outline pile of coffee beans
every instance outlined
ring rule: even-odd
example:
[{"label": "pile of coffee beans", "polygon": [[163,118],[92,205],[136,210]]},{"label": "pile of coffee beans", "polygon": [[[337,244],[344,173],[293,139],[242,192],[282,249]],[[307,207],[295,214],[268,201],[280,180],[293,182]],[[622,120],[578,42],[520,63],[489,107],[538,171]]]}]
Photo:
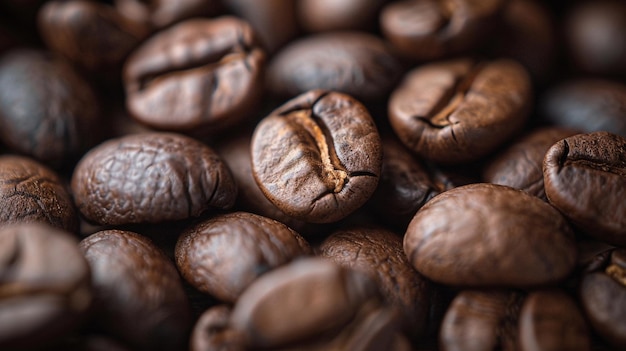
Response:
[{"label": "pile of coffee beans", "polygon": [[626,2],[619,0],[3,0],[0,4],[0,350],[313,351],[485,351],[609,351],[626,349]]}]

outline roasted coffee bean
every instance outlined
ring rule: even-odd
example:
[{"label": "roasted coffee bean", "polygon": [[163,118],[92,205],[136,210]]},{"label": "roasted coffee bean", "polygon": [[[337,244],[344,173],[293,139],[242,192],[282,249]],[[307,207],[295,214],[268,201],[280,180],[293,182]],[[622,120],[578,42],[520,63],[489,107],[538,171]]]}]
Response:
[{"label": "roasted coffee bean", "polygon": [[626,76],[626,44],[622,35],[626,32],[626,4],[622,1],[597,1],[580,2],[569,11],[565,20],[565,32],[571,56],[577,67],[587,72],[603,74],[615,74]]},{"label": "roasted coffee bean", "polygon": [[552,291],[538,291],[530,293],[525,300],[519,318],[519,337],[520,351],[529,351],[533,350],[542,351],[556,350],[587,351],[591,349],[589,333],[584,319],[575,301],[566,294],[557,290]]},{"label": "roasted coffee bean", "polygon": [[436,59],[463,52],[475,48],[487,40],[506,1],[498,0],[479,1],[461,0],[405,0],[393,2],[384,8],[380,16],[381,29],[385,36],[394,46],[399,53],[408,58],[419,61]]},{"label": "roasted coffee bean", "polygon": [[614,245],[626,245],[626,167],[626,139],[614,134],[603,132],[573,135],[556,143],[546,153],[543,166],[545,189],[548,200],[570,220],[592,237]]},{"label": "roasted coffee bean", "polygon": [[75,202],[83,216],[90,221],[106,225],[113,225],[148,222],[152,223],[182,219],[198,216],[210,208],[225,209],[233,206],[236,196],[236,186],[227,167],[213,150],[195,139],[171,133],[143,133],[109,140],[88,152],[77,165],[72,176],[72,189]]},{"label": "roasted coffee bean", "polygon": [[404,232],[408,224],[415,214],[425,203],[445,189],[436,180],[435,174],[431,174],[430,170],[394,138],[388,136],[382,138],[383,154],[382,170],[377,188],[367,204],[370,209],[384,221],[390,225],[400,228]]},{"label": "roasted coffee bean", "polygon": [[242,295],[234,307],[231,318],[231,326],[242,333],[247,346],[261,348],[274,348],[308,340],[323,334],[339,330],[350,322],[361,309],[381,303],[375,283],[362,273],[346,269],[329,261],[318,258],[309,258],[295,261],[288,265],[276,269],[264,275],[254,282]]},{"label": "roasted coffee bean", "polygon": [[288,215],[308,222],[325,223],[338,221],[362,206],[374,191],[377,185],[382,163],[381,142],[375,123],[364,106],[349,96],[341,93],[315,90],[292,99],[274,111],[257,125],[252,138],[252,169],[258,185],[269,200]]},{"label": "roasted coffee bean", "polygon": [[387,230],[361,227],[334,231],[320,246],[318,255],[331,260],[345,267],[361,271],[368,275],[377,282],[385,299],[403,315],[406,323],[407,330],[416,335],[423,335],[426,331],[432,296],[435,289],[429,281],[416,272],[407,260],[402,247],[402,238]]},{"label": "roasted coffee bean", "polygon": [[174,265],[149,239],[133,232],[114,230],[109,230],[96,233],[86,238],[79,244],[92,270],[95,300],[94,320],[99,328],[124,341],[136,348],[150,350],[182,350],[187,342],[191,319],[188,301],[183,289],[182,282]]},{"label": "roasted coffee bean", "polygon": [[316,232],[317,226],[296,219],[287,215],[267,199],[257,184],[252,173],[251,154],[251,133],[243,135],[237,136],[219,145],[216,150],[228,166],[232,173],[238,188],[237,197],[237,208],[279,221],[285,224],[299,233],[306,234]]},{"label": "roasted coffee bean", "polygon": [[312,253],[308,244],[300,235],[281,223],[265,217],[245,212],[237,212],[217,216],[193,226],[182,233],[176,245],[176,264],[183,277],[192,285],[201,291],[212,295],[225,302],[235,302],[247,286],[263,274],[300,256]]},{"label": "roasted coffee bean", "polygon": [[175,1],[153,0],[114,0],[116,9],[125,16],[136,22],[145,24],[156,29],[162,28],[184,19],[194,17],[211,15],[216,13],[219,8],[218,0],[181,0]]},{"label": "roasted coffee bean", "polygon": [[333,32],[331,33],[319,34],[294,41],[277,53],[268,67],[267,85],[269,90],[277,96],[290,98],[314,89],[332,90],[345,93],[363,101],[384,98],[391,90],[399,77],[401,68],[399,62],[394,58],[385,44],[381,39],[373,35],[360,32]]},{"label": "roasted coffee bean", "polygon": [[265,55],[257,43],[253,30],[247,23],[234,17],[222,17],[215,19],[196,19],[188,20],[155,34],[134,51],[124,66],[124,79],[127,97],[127,107],[133,117],[142,123],[157,129],[185,132],[199,135],[214,134],[246,120],[257,104],[262,93],[261,84]]},{"label": "roasted coffee bean", "polygon": [[536,129],[524,135],[498,154],[494,159],[489,162],[483,172],[483,180],[486,182],[508,186],[525,191],[530,194],[538,197],[547,202],[547,200],[544,189],[543,176],[543,160],[546,153],[551,146],[557,142],[567,137],[578,133],[574,130],[558,127],[547,127]]},{"label": "roasted coffee bean", "polygon": [[553,207],[537,198],[526,193],[509,187],[491,184],[472,184],[447,191],[435,197],[419,210],[409,225],[404,238],[404,250],[412,265],[421,273],[434,281],[449,285],[474,286],[522,287],[546,284],[554,284],[567,277],[576,263],[576,249],[572,232],[566,220]]},{"label": "roasted coffee bean", "polygon": [[100,128],[99,109],[94,93],[89,85],[64,61],[47,52],[21,49],[6,54],[0,61],[0,137],[7,146],[20,153],[27,154],[52,166],[57,167],[70,164],[89,147],[98,141],[98,128]]},{"label": "roasted coffee bean", "polygon": [[626,252],[623,248],[612,251],[610,264],[602,271],[591,273],[584,276],[581,282],[579,291],[581,304],[587,318],[595,332],[607,341],[616,346],[622,348],[626,347],[626,267],[625,263]]},{"label": "roasted coffee bean", "polygon": [[39,12],[38,24],[40,33],[47,46],[59,53],[71,61],[92,72],[117,75],[123,61],[130,52],[147,34],[147,30],[141,25],[129,20],[116,11],[113,7],[93,1],[79,0],[72,0],[68,1],[48,1]]},{"label": "roasted coffee bean", "polygon": [[243,336],[230,326],[230,317],[233,309],[227,305],[217,305],[205,311],[196,323],[191,334],[190,345],[190,351],[245,351]]},{"label": "roasted coffee bean", "polygon": [[45,166],[35,161],[25,157],[20,156],[2,155],[0,159],[0,225],[12,223],[33,222],[41,222],[71,232],[76,232],[78,228],[78,217],[70,196],[57,174]]},{"label": "roasted coffee bean", "polygon": [[77,327],[86,314],[92,300],[92,296],[89,267],[78,247],[78,241],[65,232],[43,224],[23,223],[0,228],[0,349],[6,350],[37,349],[63,337]]},{"label": "roasted coffee bean", "polygon": [[606,131],[626,137],[626,85],[606,80],[592,79],[576,79],[558,85],[550,89],[544,96],[541,103],[541,110],[547,121],[556,125],[577,129],[585,132]]},{"label": "roasted coffee bean", "polygon": [[464,59],[430,64],[418,67],[406,75],[402,84],[396,88],[389,101],[389,117],[391,125],[400,139],[407,147],[423,157],[441,163],[460,163],[475,160],[486,155],[494,150],[522,128],[527,118],[531,101],[531,85],[525,69],[514,61],[502,60],[483,63],[475,63],[468,59]]},{"label": "roasted coffee bean", "polygon": [[443,351],[473,351],[494,350],[513,351],[517,350],[516,344],[518,335],[517,328],[517,321],[522,302],[523,296],[519,293],[508,291],[473,291],[467,290],[459,293],[452,302],[443,320],[440,333],[440,346]]},{"label": "roasted coffee bean", "polygon": [[271,54],[296,37],[299,31],[298,24],[296,18],[296,1],[290,0],[266,0],[262,1],[254,0],[222,0],[222,2],[234,12],[238,16],[249,22],[257,34],[265,49]]},{"label": "roasted coffee bean", "polygon": [[304,29],[311,32],[350,30],[361,30],[374,28],[377,21],[378,12],[387,0],[302,0],[297,2],[298,8],[298,18],[301,25]]}]

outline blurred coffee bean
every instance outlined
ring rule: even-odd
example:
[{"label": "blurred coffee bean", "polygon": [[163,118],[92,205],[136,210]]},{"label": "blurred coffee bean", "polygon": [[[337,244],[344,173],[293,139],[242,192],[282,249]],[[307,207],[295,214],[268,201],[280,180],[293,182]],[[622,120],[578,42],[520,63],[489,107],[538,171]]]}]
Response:
[{"label": "blurred coffee bean", "polygon": [[383,99],[391,90],[399,77],[401,70],[399,62],[394,58],[383,40],[373,35],[362,32],[331,32],[302,38],[294,41],[277,53],[271,61],[268,69],[267,84],[268,90],[277,96],[290,98],[314,89],[332,90],[345,93],[363,101],[374,99]]},{"label": "blurred coffee bean", "polygon": [[613,74],[626,76],[626,41],[623,36],[626,31],[626,3],[618,0],[582,1],[570,9],[565,20],[565,32],[570,54],[578,68],[584,71],[599,74]]},{"label": "blurred coffee bean", "polygon": [[230,326],[230,317],[233,309],[227,305],[219,305],[210,308],[203,313],[194,326],[190,341],[190,351],[245,351],[243,336]]},{"label": "blurred coffee bean", "polygon": [[521,129],[527,118],[532,100],[530,80],[524,68],[514,61],[502,60],[481,63],[466,59],[428,64],[421,66],[408,73],[402,82],[391,95],[388,106],[391,125],[403,144],[419,155],[434,162],[450,164],[472,161],[484,156],[493,151]]},{"label": "blurred coffee bean", "polygon": [[0,350],[18,350],[39,349],[62,338],[77,327],[91,305],[92,295],[89,267],[78,247],[78,241],[65,232],[47,225],[32,223],[21,223],[0,228]]},{"label": "blurred coffee bean", "polygon": [[418,273],[409,263],[403,250],[402,243],[402,238],[387,230],[362,227],[336,230],[320,245],[318,255],[331,260],[345,267],[358,270],[368,275],[378,284],[383,297],[403,315],[407,331],[415,335],[426,335],[427,325],[435,289],[430,282]]},{"label": "blurred coffee bean", "polygon": [[556,125],[580,130],[584,132],[606,131],[626,137],[626,85],[606,80],[592,79],[575,79],[556,85],[546,92],[541,101],[541,111],[547,121]]},{"label": "blurred coffee bean", "polygon": [[626,347],[626,266],[624,264],[626,253],[623,249],[617,249],[611,252],[611,259],[607,266],[604,270],[586,274],[582,279],[579,291],[581,304],[586,316],[595,332],[608,342],[617,347],[622,348]]},{"label": "blurred coffee bean", "polygon": [[191,321],[191,316],[188,301],[183,289],[181,280],[174,265],[149,239],[132,232],[116,230],[109,230],[96,233],[86,238],[79,244],[92,270],[95,299],[94,321],[99,328],[123,340],[137,349],[146,350],[181,350],[187,345]]},{"label": "blurred coffee bean", "polygon": [[291,0],[222,0],[222,2],[234,12],[238,16],[246,20],[254,29],[267,52],[272,54],[297,36],[299,32],[298,22],[296,16],[296,5],[297,1]]},{"label": "blurred coffee bean", "polygon": [[292,99],[274,111],[258,124],[252,137],[252,170],[257,183],[267,198],[289,216],[312,223],[331,223],[346,217],[364,204],[376,188],[382,164],[381,142],[375,124],[366,108],[350,96],[335,92],[314,90]]},{"label": "blurred coffee bean", "polygon": [[473,1],[467,0],[404,0],[393,2],[384,7],[380,15],[381,29],[385,36],[402,56],[415,61],[423,61],[436,59],[465,52],[478,47],[488,41],[497,23],[506,1],[498,0]]},{"label": "blurred coffee bean", "polygon": [[44,41],[49,48],[89,71],[102,76],[106,79],[113,79],[108,75],[115,75],[114,79],[117,79],[123,60],[148,33],[147,28],[124,17],[111,6],[93,1],[77,0],[67,1],[48,1],[39,12],[38,19],[39,31]]},{"label": "blurred coffee bean", "polygon": [[367,204],[370,209],[385,222],[404,231],[406,227],[415,214],[425,203],[445,189],[439,185],[434,174],[431,174],[430,170],[393,137],[387,136],[382,138],[383,154],[382,170],[377,188]]},{"label": "blurred coffee bean", "polygon": [[301,0],[297,1],[298,17],[300,24],[306,31],[313,32],[348,30],[365,30],[375,28],[378,18],[378,12],[387,0]]},{"label": "blurred coffee bean", "polygon": [[546,153],[543,165],[545,192],[550,203],[554,206],[566,217],[592,237],[614,245],[626,245],[626,166],[626,139],[614,134],[603,132],[596,132],[588,134],[579,134],[563,139],[552,146]]},{"label": "blurred coffee bean", "polygon": [[157,33],[141,45],[127,60],[124,70],[124,80],[127,98],[127,107],[132,116],[142,123],[157,129],[189,133],[200,136],[215,134],[245,121],[257,105],[262,94],[262,75],[265,55],[257,43],[253,30],[247,23],[234,17],[222,17],[215,19],[191,19]]},{"label": "blurred coffee bean", "polygon": [[34,222],[44,223],[73,233],[78,230],[78,216],[71,198],[64,184],[56,173],[42,164],[28,158],[20,156],[2,155],[0,159],[0,225],[13,223]]},{"label": "blurred coffee bean", "polygon": [[467,290],[459,293],[452,302],[445,316],[441,327],[440,338],[441,349],[445,351],[473,351],[494,350],[513,351],[517,350],[517,341],[518,337],[517,324],[519,313],[523,299],[523,294],[511,291],[475,291]]},{"label": "blurred coffee bean", "polygon": [[411,264],[422,274],[436,282],[456,286],[524,287],[557,283],[567,277],[576,263],[576,248],[572,232],[566,220],[553,207],[537,198],[526,193],[509,187],[491,184],[472,184],[447,191],[435,197],[420,209],[410,223],[404,238],[404,250]]},{"label": "blurred coffee bean", "polygon": [[577,134],[577,132],[573,130],[560,127],[546,127],[533,130],[519,138],[508,147],[498,153],[498,155],[489,162],[483,172],[483,178],[486,182],[508,186],[525,191],[530,194],[547,201],[544,189],[543,176],[543,160],[546,153],[550,147],[558,141],[570,136]]},{"label": "blurred coffee bean", "polygon": [[519,337],[520,351],[529,351],[533,350],[542,351],[558,350],[581,351],[587,351],[591,349],[589,332],[585,321],[575,301],[565,293],[557,290],[550,291],[546,290],[530,293],[525,300],[519,318]]},{"label": "blurred coffee bean", "polygon": [[99,107],[91,87],[64,61],[48,52],[22,49],[9,52],[0,59],[0,137],[5,144],[17,152],[29,155],[54,167],[67,166],[74,163],[76,158],[100,140],[99,131],[101,121]]},{"label": "blurred coffee bean", "polygon": [[154,133],[135,134],[109,140],[88,152],[77,165],[72,176],[72,189],[75,203],[83,216],[93,222],[106,225],[113,225],[137,223],[155,223],[196,217],[210,209],[226,209],[232,207],[235,201],[237,189],[229,170],[225,164],[211,148],[192,138],[172,133]]},{"label": "blurred coffee bean", "polygon": [[220,8],[219,0],[179,0],[175,1],[159,0],[114,0],[115,7],[121,14],[135,22],[144,24],[155,29],[159,29],[188,18],[212,15],[217,13]]},{"label": "blurred coffee bean", "polygon": [[281,223],[265,217],[245,212],[236,212],[217,216],[193,226],[182,233],[176,246],[176,264],[183,277],[198,290],[212,295],[225,302],[235,302],[247,286],[263,274],[300,256],[312,253],[309,245],[300,235]]}]

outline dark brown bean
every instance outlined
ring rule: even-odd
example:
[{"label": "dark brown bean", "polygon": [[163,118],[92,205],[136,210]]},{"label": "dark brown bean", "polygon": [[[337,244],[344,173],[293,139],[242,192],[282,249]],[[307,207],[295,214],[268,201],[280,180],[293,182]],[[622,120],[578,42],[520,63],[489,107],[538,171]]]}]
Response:
[{"label": "dark brown bean", "polygon": [[404,238],[404,250],[412,265],[421,273],[434,281],[452,285],[475,286],[522,287],[556,283],[568,276],[576,262],[576,248],[570,227],[558,211],[543,201],[520,190],[493,184],[473,184],[452,189],[437,196],[420,209],[409,225]]},{"label": "dark brown bean", "polygon": [[16,350],[39,349],[65,336],[77,327],[87,313],[92,301],[92,293],[89,267],[78,247],[78,241],[65,232],[47,225],[37,223],[21,223],[0,228],[0,348],[4,350]]},{"label": "dark brown bean", "polygon": [[298,8],[298,18],[302,27],[309,32],[349,30],[362,30],[374,28],[377,21],[378,12],[387,0],[302,0],[297,2]]},{"label": "dark brown bean", "polygon": [[391,125],[401,141],[411,150],[423,157],[441,163],[459,163],[475,160],[493,151],[523,127],[527,117],[531,101],[531,87],[528,75],[523,67],[513,61],[501,60],[484,63],[475,63],[470,60],[455,60],[421,66],[406,75],[402,84],[396,88],[389,101],[388,111]]},{"label": "dark brown bean", "polygon": [[47,52],[23,49],[10,52],[0,60],[0,137],[7,146],[20,153],[27,154],[54,167],[67,166],[99,140],[100,116],[99,107],[92,89],[65,61]]},{"label": "dark brown bean", "polygon": [[171,133],[143,133],[109,140],[88,152],[75,168],[72,180],[72,189],[75,201],[82,215],[89,220],[97,223],[111,225],[148,222],[153,223],[195,217],[212,208],[223,209],[232,207],[236,198],[236,186],[227,167],[213,150],[195,139]]},{"label": "dark brown bean", "polygon": [[361,32],[332,32],[302,38],[291,43],[274,56],[268,68],[267,85],[269,90],[277,96],[290,98],[314,89],[321,89],[342,92],[364,101],[372,99],[382,99],[389,93],[399,77],[401,66],[394,57],[381,39],[373,35]]},{"label": "dark brown bean", "polygon": [[235,302],[247,286],[263,274],[300,256],[312,253],[309,245],[300,235],[281,223],[265,217],[245,212],[235,212],[214,217],[209,220],[201,222],[184,231],[179,238],[176,248],[176,265],[185,279],[200,291],[210,294],[225,302]]},{"label": "dark brown bean", "polygon": [[194,19],[188,20],[155,34],[134,51],[124,66],[124,80],[127,97],[127,107],[133,117],[152,128],[184,132],[198,135],[215,134],[246,120],[255,108],[261,96],[261,81],[265,58],[252,29],[247,23],[234,17],[227,16],[214,19]]},{"label": "dark brown bean", "polygon": [[115,7],[120,13],[136,22],[145,24],[156,29],[162,28],[187,18],[205,16],[215,14],[219,8],[219,3],[215,0],[180,0],[176,1],[152,0],[114,0]]},{"label": "dark brown bean", "polygon": [[149,239],[132,232],[116,230],[109,230],[96,233],[86,238],[79,244],[92,270],[95,295],[95,320],[101,329],[137,348],[149,350],[180,350],[186,345],[191,322],[191,317],[188,301],[183,289],[182,282],[174,265]]},{"label": "dark brown bean", "polygon": [[364,106],[348,95],[320,90],[314,90],[289,101],[266,117],[257,125],[252,140],[252,170],[258,185],[268,199],[289,216],[312,223],[326,223],[338,221],[362,206],[375,190],[381,168],[382,158],[380,137],[373,120]]},{"label": "dark brown bean", "polygon": [[245,351],[243,336],[230,326],[230,319],[232,308],[227,305],[217,305],[205,311],[195,324],[190,341],[190,351]]},{"label": "dark brown bean", "polygon": [[626,167],[626,139],[614,134],[603,132],[574,135],[556,143],[546,153],[543,166],[545,190],[548,200],[568,218],[587,233],[597,239],[616,245],[626,245]]},{"label": "dark brown bean", "polygon": [[64,185],[56,173],[40,163],[25,157],[5,155],[0,157],[0,225],[12,223],[33,222],[41,222],[71,232],[76,232],[78,228],[78,217],[70,196]]}]

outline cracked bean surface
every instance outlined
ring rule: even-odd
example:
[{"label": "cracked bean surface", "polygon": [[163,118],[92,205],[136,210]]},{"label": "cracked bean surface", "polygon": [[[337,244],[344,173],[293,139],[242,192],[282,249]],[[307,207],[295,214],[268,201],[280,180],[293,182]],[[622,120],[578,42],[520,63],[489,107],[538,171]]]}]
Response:
[{"label": "cracked bean surface", "polygon": [[257,183],[267,198],[285,213],[295,218],[314,223],[328,223],[338,221],[362,206],[373,193],[377,185],[382,165],[381,141],[376,127],[366,108],[359,102],[345,94],[320,90],[314,90],[289,101],[261,121],[254,132],[251,145],[253,173]]},{"label": "cracked bean surface", "polygon": [[484,156],[493,151],[522,127],[526,121],[532,99],[530,79],[524,68],[514,61],[502,60],[480,63],[475,63],[467,58],[420,66],[407,74],[402,82],[391,95],[388,106],[389,119],[393,129],[403,144],[421,156],[436,162],[452,164],[472,161]]},{"label": "cracked bean surface", "polygon": [[75,203],[84,217],[91,221],[105,225],[113,225],[148,222],[152,223],[182,219],[198,216],[209,209],[226,209],[234,205],[237,189],[230,172],[225,164],[213,150],[195,139],[171,133],[158,133],[155,132],[128,136],[110,140],[93,149],[83,157],[74,171],[72,179],[72,187]]},{"label": "cracked bean surface", "polygon": [[78,228],[78,217],[70,195],[61,180],[56,173],[47,167],[27,157],[6,155],[0,157],[0,224],[27,222],[42,222],[74,233]]}]

